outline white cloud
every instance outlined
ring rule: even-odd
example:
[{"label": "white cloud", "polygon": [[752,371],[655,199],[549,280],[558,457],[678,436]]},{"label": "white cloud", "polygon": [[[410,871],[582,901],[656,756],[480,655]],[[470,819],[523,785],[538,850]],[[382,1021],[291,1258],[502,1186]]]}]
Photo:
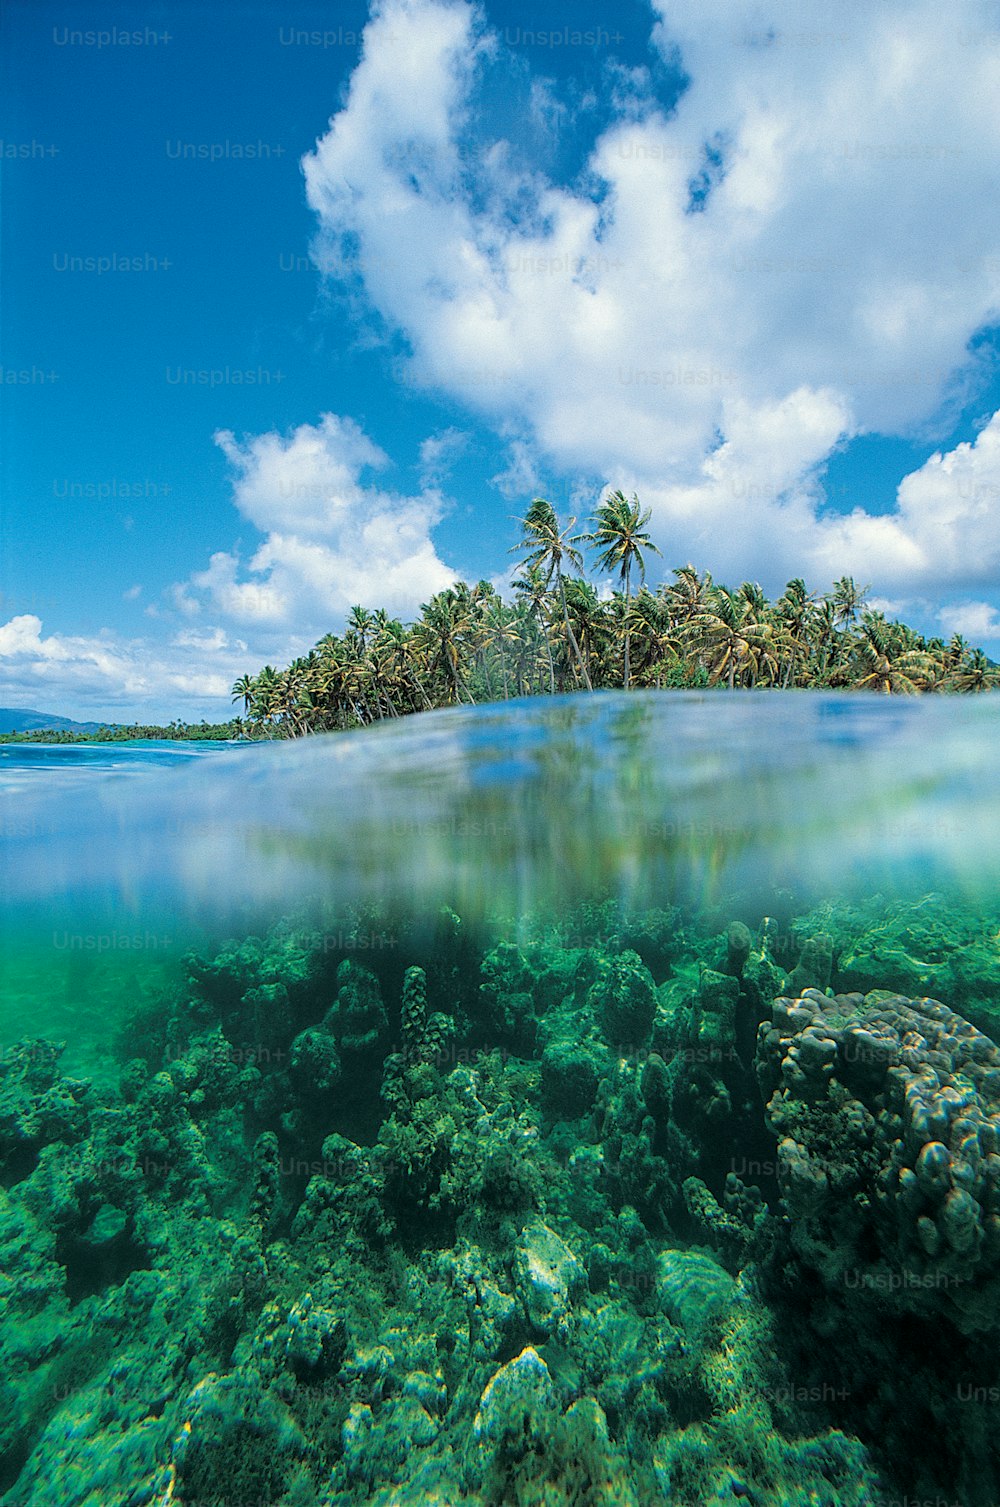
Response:
[{"label": "white cloud", "polygon": [[248,645],[243,639],[230,640],[226,632],[220,627],[200,631],[195,629],[185,629],[178,632],[173,636],[171,642],[175,647],[195,649],[211,653],[219,653],[230,648],[242,654],[247,652]]},{"label": "white cloud", "polygon": [[[942,589],[969,576],[967,544],[983,521],[977,501],[955,495],[963,461],[930,463],[903,484],[896,514],[835,519],[822,511],[817,472],[838,442],[861,431],[897,432],[926,424],[975,379],[967,341],[1000,310],[1000,263],[993,188],[1000,165],[1000,46],[968,46],[957,13],[933,0],[849,0],[834,16],[820,0],[654,0],[657,44],[680,58],[692,83],[669,118],[649,99],[646,75],[617,71],[607,124],[577,185],[565,187],[519,167],[502,139],[481,147],[482,125],[470,126],[480,72],[503,58],[479,11],[461,0],[381,0],[343,105],[304,164],[308,199],[319,219],[319,264],[357,279],[384,326],[405,336],[411,352],[406,378],[456,398],[510,437],[511,465],[495,479],[504,491],[537,463],[549,470],[602,476],[653,504],[657,540],[672,559],[691,557],[770,581],[814,568],[824,582],[849,569],[905,589]],[[691,186],[709,163],[709,147],[719,158],[700,209],[691,213]]]},{"label": "white cloud", "polygon": [[822,522],[816,562],[832,569],[835,562],[846,561],[845,568],[861,568],[866,558],[882,582],[928,589],[953,589],[995,583],[1000,577],[1000,412],[996,413],[973,443],[962,443],[946,454],[935,453],[917,470],[904,477],[898,488],[896,511],[876,518],[856,511],[841,519],[830,518]]},{"label": "white cloud", "polygon": [[506,499],[516,499],[520,502],[532,498],[542,492],[544,485],[538,456],[533,446],[525,439],[514,437],[508,443],[508,464],[503,470],[490,478],[491,485],[495,486]]},{"label": "white cloud", "polygon": [[301,424],[288,440],[272,431],[239,443],[230,431],[219,431],[214,438],[238,474],[236,496],[238,509],[263,535],[275,530],[303,535],[325,534],[340,521],[360,495],[359,476],[366,469],[385,469],[389,459],[352,420],[325,413],[318,425]]},{"label": "white cloud", "polygon": [[1000,613],[997,608],[984,602],[967,601],[953,604],[940,610],[939,618],[946,635],[959,634],[974,644],[1000,643]]},{"label": "white cloud", "polygon": [[33,613],[16,616],[0,626],[0,697],[4,703],[95,719],[128,720],[146,715],[168,718],[177,714],[178,692],[187,699],[186,716],[226,719],[231,715],[230,692],[233,681],[244,671],[257,669],[261,656],[249,652],[246,641],[232,640],[221,627],[201,631],[181,630],[168,644],[153,644],[141,639],[124,640],[107,629],[90,637],[43,632],[43,621]]},{"label": "white cloud", "polygon": [[[234,552],[213,553],[209,565],[172,590],[173,606],[182,613],[195,616],[206,599],[212,610],[238,623],[274,628],[294,626],[298,633],[317,637],[341,621],[352,605],[383,606],[395,613],[412,614],[429,595],[451,584],[457,573],[438,557],[431,536],[446,510],[442,494],[430,484],[417,496],[403,496],[366,483],[364,473],[387,468],[388,458],[351,420],[326,413],[317,425],[303,424],[286,437],[271,431],[240,442],[227,430],[215,436],[234,469],[234,501],[239,512],[266,536],[245,564]],[[464,439],[456,430],[449,430],[425,442],[421,457],[426,475],[443,470]]]},{"label": "white cloud", "polygon": [[452,426],[425,439],[420,446],[420,457],[419,474],[422,487],[439,486],[466,447],[470,435]]}]

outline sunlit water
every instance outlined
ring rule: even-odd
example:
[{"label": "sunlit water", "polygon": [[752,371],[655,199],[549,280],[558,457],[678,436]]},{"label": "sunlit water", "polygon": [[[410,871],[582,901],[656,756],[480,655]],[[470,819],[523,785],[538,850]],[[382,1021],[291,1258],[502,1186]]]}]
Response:
[{"label": "sunlit water", "polygon": [[[0,749],[0,831],[3,843],[0,1050],[38,1036],[65,1043],[63,1069],[111,1086],[121,1068],[120,1028],[183,985],[187,953],[210,955],[226,939],[261,934],[286,917],[318,931],[333,952],[364,958],[366,916],[405,916],[411,937],[449,906],[470,930],[481,924],[516,941],[610,897],[625,916],[672,906],[710,938],[740,918],[756,936],[766,916],[784,928],[822,902],[920,902],[927,896],[965,916],[978,945],[1000,952],[1000,698],[893,698],[717,693],[578,696],[434,713],[349,734],[249,745],[8,745]],[[155,1501],[174,1501],[172,1478],[162,1476]]]},{"label": "sunlit water", "polygon": [[971,907],[991,906],[1000,889],[1000,702],[992,698],[915,698],[713,693],[578,696],[441,712],[350,733],[262,744],[7,745],[0,749],[0,825],[4,848],[3,1040],[43,1027],[67,1038],[68,1061],[100,1054],[110,1004],[121,1009],[123,976],[141,997],[168,978],[187,949],[264,927],[295,909],[335,930],[364,901],[394,902],[419,914],[448,903],[464,918],[504,917],[514,933],[524,915],[565,911],[581,900],[614,895],[630,908],[676,903],[698,911],[716,904],[753,922],[766,914],[790,915],[828,896],[955,891]]},{"label": "sunlit water", "polygon": [[863,889],[873,883],[955,883],[987,895],[1000,878],[1000,704],[993,698],[895,698],[709,693],[558,698],[435,713],[351,733],[233,748],[159,744],[49,749],[9,746],[0,752],[8,904],[73,895],[83,907],[98,900],[140,920],[149,904],[166,902],[177,914],[224,916],[247,904],[269,909],[317,892],[344,903],[389,896],[419,905],[442,899],[475,910],[550,904],[610,890],[638,903],[691,898],[740,883],[806,892],[823,887]]},{"label": "sunlit water", "polygon": [[[179,894],[114,880],[115,852],[129,852],[129,834],[113,838],[107,816],[123,787],[135,779],[153,792],[160,777],[170,771],[194,772],[233,745],[210,741],[138,740],[132,743],[0,744],[0,840],[3,849],[0,978],[0,1049],[26,1036],[42,1035],[66,1042],[65,1063],[103,1077],[112,1071],[108,1050],[110,1035],[122,1012],[163,990],[177,975],[185,946],[209,942],[213,930],[188,922],[178,930],[177,919],[191,911]],[[169,823],[164,807],[158,820]]]}]

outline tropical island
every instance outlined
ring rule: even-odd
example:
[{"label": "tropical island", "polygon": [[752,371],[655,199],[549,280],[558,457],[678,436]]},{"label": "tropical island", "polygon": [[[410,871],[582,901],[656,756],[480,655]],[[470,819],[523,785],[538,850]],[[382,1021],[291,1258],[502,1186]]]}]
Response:
[{"label": "tropical island", "polygon": [[[646,532],[651,513],[617,490],[596,509],[590,530],[574,534],[575,518],[563,528],[551,503],[537,497],[521,521],[522,568],[512,581],[514,600],[507,603],[491,581],[457,582],[422,605],[420,618],[408,625],[380,610],[352,607],[343,635],[327,634],[306,654],[280,670],[269,665],[236,681],[232,697],[243,701],[243,729],[248,736],[285,737],[349,728],[445,706],[596,689],[793,688],[899,694],[991,691],[1000,685],[1000,668],[956,633],[950,640],[925,636],[865,605],[870,589],[843,575],[824,595],[809,592],[803,579],[792,579],[773,603],[754,581],[731,589],[688,564],[672,570],[673,579],[650,590],[645,581],[645,555],[660,552]],[[582,545],[594,551],[598,570],[617,577],[617,587],[603,592],[585,575]]]},{"label": "tropical island", "polygon": [[[575,517],[563,526],[550,502],[536,497],[521,522],[521,564],[508,602],[490,580],[457,581],[422,604],[418,620],[408,624],[380,609],[352,606],[343,635],[328,633],[306,654],[282,669],[268,665],[235,681],[231,698],[243,703],[242,714],[214,724],[107,725],[0,733],[0,742],[60,743],[282,738],[352,728],[448,706],[602,689],[791,689],[869,691],[885,694],[984,692],[1000,688],[1000,668],[957,633],[949,639],[927,637],[865,604],[871,589],[843,575],[826,594],[810,593],[803,578],[793,578],[773,602],[755,581],[731,589],[687,563],[653,590],[646,583],[646,554],[661,553],[646,531],[651,512],[617,490],[595,509],[590,530],[574,533]],[[593,551],[598,572],[618,578],[616,586],[600,588],[586,576],[582,546]]]}]

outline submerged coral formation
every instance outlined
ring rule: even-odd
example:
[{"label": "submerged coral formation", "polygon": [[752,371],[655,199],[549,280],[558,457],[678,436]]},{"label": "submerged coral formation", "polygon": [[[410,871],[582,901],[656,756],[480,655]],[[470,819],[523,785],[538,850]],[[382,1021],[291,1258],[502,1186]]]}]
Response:
[{"label": "submerged coral formation", "polygon": [[1000,1318],[1000,1048],[939,1001],[907,999],[884,992],[828,998],[809,989],[800,998],[775,1000],[771,1022],[760,1027],[758,1066],[769,1122],[778,1137],[779,1176],[796,1249],[821,1271],[826,1285],[838,1285],[851,1270],[862,1288],[884,1292],[883,1301],[927,1315],[948,1317],[961,1330],[996,1329]]},{"label": "submerged coral formation", "polygon": [[[58,1044],[26,1042],[0,1065],[0,1293],[5,1307],[0,1388],[0,1486],[4,1507],[339,1507],[466,1503],[471,1507],[661,1507],[707,1503],[846,1507],[943,1492],[979,1507],[999,1494],[1000,1454],[988,1408],[962,1412],[962,1385],[1000,1389],[1000,1048],[946,1004],[889,991],[833,994],[850,962],[834,915],[801,918],[796,956],[783,956],[768,922],[702,931],[693,917],[598,908],[555,925],[473,936],[450,911],[431,924],[393,919],[393,949],[329,951],[292,922],[189,961],[176,993],[129,1019],[116,1090],[62,1075]],[[909,1412],[892,1395],[892,1375],[922,1402]]]}]

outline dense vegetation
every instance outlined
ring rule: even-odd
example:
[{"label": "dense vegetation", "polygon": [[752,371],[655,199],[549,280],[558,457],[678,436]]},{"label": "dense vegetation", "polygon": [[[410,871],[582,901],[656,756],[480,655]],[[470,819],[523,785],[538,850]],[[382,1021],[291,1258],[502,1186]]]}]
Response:
[{"label": "dense vegetation", "polygon": [[[285,736],[347,728],[441,706],[608,687],[679,688],[701,687],[846,689],[896,693],[992,690],[1000,684],[1000,669],[957,634],[949,640],[929,638],[864,606],[869,590],[845,575],[822,597],[808,591],[803,579],[792,579],[773,603],[753,581],[732,590],[688,565],[672,570],[673,580],[652,590],[646,586],[644,552],[655,549],[645,531],[650,513],[617,491],[596,510],[592,531],[573,535],[574,519],[563,529],[550,503],[536,498],[522,521],[523,539],[512,548],[525,556],[508,604],[488,580],[471,587],[462,581],[434,595],[408,627],[382,610],[351,609],[344,635],[326,634],[308,654],[280,670],[269,665],[236,681],[232,698],[242,699],[248,731],[257,736]],[[596,551],[598,569],[617,574],[619,587],[603,597],[583,572],[582,543]]]},{"label": "dense vegetation", "polygon": [[41,728],[0,735],[0,743],[23,743],[70,744],[97,742],[124,742],[145,739],[188,741],[224,740],[240,737],[245,730],[242,719],[234,718],[224,723],[208,724],[203,721],[196,725],[174,720],[168,726],[132,724],[128,725],[103,725],[95,732],[77,732],[70,729],[49,729]]}]

